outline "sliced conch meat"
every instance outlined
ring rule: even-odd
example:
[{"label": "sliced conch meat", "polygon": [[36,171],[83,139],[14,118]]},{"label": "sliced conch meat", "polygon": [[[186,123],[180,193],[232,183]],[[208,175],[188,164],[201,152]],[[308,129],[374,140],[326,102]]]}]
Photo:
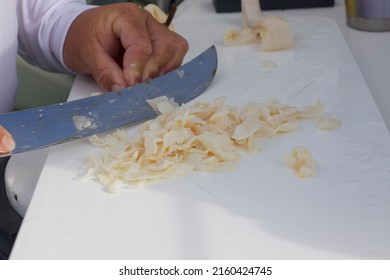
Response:
[{"label": "sliced conch meat", "polygon": [[265,16],[261,9],[259,0],[241,0],[241,19],[243,27],[241,31],[239,30],[229,29],[223,38],[226,45],[235,45],[255,43],[257,41],[261,41],[261,49],[264,51],[274,51],[288,49],[294,47],[294,41],[289,22],[283,18],[272,16]]},{"label": "sliced conch meat", "polygon": [[[240,107],[230,106],[225,103],[225,97],[219,97],[212,103],[200,102],[178,106],[173,100],[164,96],[146,101],[158,114],[157,118],[143,123],[133,137],[129,137],[124,129],[119,129],[114,133],[103,136],[93,136],[89,138],[91,143],[100,149],[99,154],[89,156],[85,163],[86,171],[85,178],[95,179],[112,191],[120,186],[137,187],[152,181],[169,178],[185,174],[193,170],[212,172],[223,172],[230,171],[237,167],[243,153],[250,153],[260,151],[259,141],[263,138],[271,138],[296,130],[299,119],[315,117],[323,110],[323,104],[319,102],[303,109],[285,104],[274,99],[263,102],[248,102]],[[314,161],[311,156],[310,152],[307,148],[297,147],[284,159],[296,172],[297,176],[302,177],[313,176],[316,170]],[[324,126],[331,127],[330,123]]]},{"label": "sliced conch meat", "polygon": [[316,123],[316,127],[321,130],[329,130],[337,128],[341,125],[341,121],[340,120],[335,118],[328,115],[323,115],[318,119]]},{"label": "sliced conch meat", "polygon": [[292,34],[290,30],[290,25],[288,21],[279,17],[267,16],[262,18],[259,22],[252,26],[252,30],[261,38],[261,49],[264,51],[276,51],[280,50],[289,49],[293,47],[294,43]]},{"label": "sliced conch meat", "polygon": [[260,7],[260,1],[258,0],[241,0],[241,18],[242,24],[244,28],[250,27],[251,28],[260,22],[265,17]]},{"label": "sliced conch meat", "polygon": [[313,158],[309,149],[305,147],[299,146],[290,151],[292,152],[287,154],[284,157],[285,162],[295,171],[296,176],[303,178],[306,177],[311,177],[315,175],[316,173],[316,164]]},{"label": "sliced conch meat", "polygon": [[259,40],[259,39],[256,34],[251,28],[237,29],[230,28],[225,34],[224,37],[224,43],[227,45],[233,46],[238,45],[243,45],[250,44],[254,43]]},{"label": "sliced conch meat", "polygon": [[298,118],[311,118],[319,116],[324,112],[324,106],[323,104],[319,99],[315,104],[307,106],[300,111],[297,115]]}]

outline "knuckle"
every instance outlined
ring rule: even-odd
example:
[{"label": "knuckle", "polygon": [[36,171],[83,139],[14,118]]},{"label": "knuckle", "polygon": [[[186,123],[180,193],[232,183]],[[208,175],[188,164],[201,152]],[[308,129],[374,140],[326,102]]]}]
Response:
[{"label": "knuckle", "polygon": [[189,47],[188,43],[183,37],[179,36],[172,36],[170,39],[166,40],[159,46],[161,54],[162,53],[164,53],[172,55],[183,54],[187,52]]},{"label": "knuckle", "polygon": [[187,40],[186,40],[182,37],[180,37],[179,41],[178,39],[177,45],[178,49],[180,49],[182,52],[186,53],[187,52],[189,48],[189,44]]},{"label": "knuckle", "polygon": [[141,24],[142,22],[146,22],[148,18],[149,14],[147,11],[135,4],[131,3],[123,3],[117,5],[122,5],[122,7],[119,11],[121,19],[125,22],[127,22],[132,24],[136,26]]},{"label": "knuckle", "polygon": [[139,6],[133,3],[119,3],[116,5],[120,5],[121,6],[119,10],[118,8],[117,10],[122,12],[122,14],[124,14],[128,16],[129,14],[134,15],[142,12],[143,9],[140,9]]},{"label": "knuckle", "polygon": [[167,42],[167,46],[166,47],[172,50],[175,55],[178,54],[183,55],[188,51],[189,47],[189,45],[187,41],[182,37],[178,35],[173,37]]},{"label": "knuckle", "polygon": [[130,46],[132,52],[133,52],[140,55],[146,56],[150,56],[152,53],[152,47],[149,41],[144,38],[140,38]]}]

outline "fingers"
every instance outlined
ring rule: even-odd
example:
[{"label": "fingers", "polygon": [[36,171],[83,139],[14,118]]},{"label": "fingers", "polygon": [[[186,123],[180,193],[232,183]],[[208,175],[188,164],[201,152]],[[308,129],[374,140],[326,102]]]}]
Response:
[{"label": "fingers", "polygon": [[88,10],[80,14],[74,21],[68,31],[64,45],[64,61],[67,67],[75,72],[92,74],[95,79],[104,90],[113,91],[145,81],[170,71],[181,65],[184,56],[188,49],[188,45],[184,38],[171,31],[164,25],[158,22],[146,11],[133,4],[125,3],[121,4],[106,5]]},{"label": "fingers", "polygon": [[[178,67],[182,64],[183,59],[188,49],[188,45],[186,41],[181,37],[177,34],[165,28],[166,35],[151,39],[152,43],[153,49],[152,53],[144,67],[143,74],[143,81],[151,79],[164,74]],[[161,34],[161,31],[156,34]]]},{"label": "fingers", "polygon": [[102,50],[100,54],[96,55],[95,62],[95,66],[92,67],[91,73],[94,78],[102,89],[109,91],[118,91],[123,88],[127,87],[128,84],[125,79],[123,75],[122,68],[108,55]]},{"label": "fingers", "polygon": [[112,31],[113,13],[112,8],[104,7],[98,7],[86,11],[80,14],[72,23],[68,31],[64,44],[63,58],[66,66],[71,70],[77,73],[84,74],[91,74],[103,90],[114,91],[127,86],[127,82],[124,78],[121,65],[123,52],[123,49],[118,39]]},{"label": "fingers", "polygon": [[0,125],[0,157],[2,156],[9,155],[9,154],[15,147],[15,143],[12,137],[6,129]]},{"label": "fingers", "polygon": [[142,81],[143,81],[142,76],[144,67],[152,53],[152,45],[146,23],[147,15],[145,13],[142,18],[137,20],[131,20],[127,18],[123,19],[117,21],[114,30],[117,30],[118,36],[124,49],[123,62],[123,75],[128,85],[133,85]]},{"label": "fingers", "polygon": [[125,78],[129,85],[148,80],[159,76],[180,66],[188,49],[188,44],[185,39],[176,33],[171,31],[164,25],[156,21],[148,12],[144,21],[137,24],[126,24],[126,28],[122,28],[121,39],[125,51],[123,59],[124,70],[123,71]]}]

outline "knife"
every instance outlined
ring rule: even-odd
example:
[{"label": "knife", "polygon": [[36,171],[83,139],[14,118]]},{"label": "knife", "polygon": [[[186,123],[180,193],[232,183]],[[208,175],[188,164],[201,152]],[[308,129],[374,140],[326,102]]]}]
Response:
[{"label": "knife", "polygon": [[156,113],[148,104],[146,100],[165,95],[169,98],[173,98],[176,103],[181,104],[185,103],[200,95],[211,83],[216,73],[218,61],[215,46],[212,46],[195,58],[177,69],[157,78],[117,91],[64,103],[54,104],[20,111],[16,111],[0,115],[0,124],[10,132],[17,144],[11,154],[17,154],[59,144],[131,124],[135,124],[156,117]]}]

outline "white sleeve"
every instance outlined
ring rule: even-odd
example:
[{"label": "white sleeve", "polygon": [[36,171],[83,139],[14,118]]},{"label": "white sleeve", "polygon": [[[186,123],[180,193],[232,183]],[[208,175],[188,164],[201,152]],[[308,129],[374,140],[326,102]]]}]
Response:
[{"label": "white sleeve", "polygon": [[84,11],[92,7],[87,5],[85,0],[17,0],[18,32],[18,36],[19,44],[18,51],[21,56],[31,63],[47,70],[63,72],[69,72],[63,61],[63,47],[65,38],[70,25],[77,16]]}]

